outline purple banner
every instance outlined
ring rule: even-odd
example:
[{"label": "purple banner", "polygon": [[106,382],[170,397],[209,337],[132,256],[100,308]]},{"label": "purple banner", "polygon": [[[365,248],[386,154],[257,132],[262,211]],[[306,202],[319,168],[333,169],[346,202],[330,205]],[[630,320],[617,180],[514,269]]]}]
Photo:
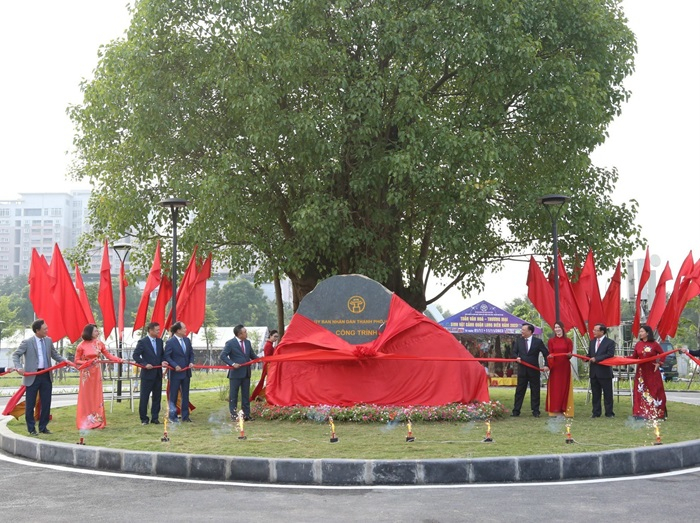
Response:
[{"label": "purple banner", "polygon": [[[499,308],[484,300],[440,322],[440,325],[451,333],[466,334],[520,334],[522,325],[525,321]],[[535,334],[542,334],[542,329],[535,326]]]}]

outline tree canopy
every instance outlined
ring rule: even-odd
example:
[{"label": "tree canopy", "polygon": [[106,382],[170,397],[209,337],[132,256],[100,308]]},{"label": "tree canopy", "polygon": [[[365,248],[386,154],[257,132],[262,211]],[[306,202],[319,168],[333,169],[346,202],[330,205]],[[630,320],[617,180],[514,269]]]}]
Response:
[{"label": "tree canopy", "polygon": [[292,280],[296,304],[319,280],[335,274],[362,273],[382,283],[420,310],[440,296],[425,296],[429,275],[468,291],[481,288],[484,270],[502,268],[502,262],[516,255],[551,252],[551,219],[537,202],[538,195],[561,193],[573,197],[559,221],[560,251],[570,257],[593,248],[600,268],[611,267],[615,258],[630,252],[639,239],[635,200],[616,205],[611,199],[618,173],[591,165],[589,155],[606,137],[606,128],[629,95],[622,82],[632,70],[635,42],[617,0],[442,0],[252,0],[245,2],[218,0],[137,0],[127,35],[102,48],[93,79],[83,82],[84,102],[68,109],[76,128],[75,176],[93,182],[92,216],[94,236],[133,234],[146,243],[169,233],[169,212],[156,206],[160,199],[173,196],[189,199],[189,217],[182,231],[183,252],[196,243],[240,274],[257,267],[259,279],[269,280],[276,269]]}]

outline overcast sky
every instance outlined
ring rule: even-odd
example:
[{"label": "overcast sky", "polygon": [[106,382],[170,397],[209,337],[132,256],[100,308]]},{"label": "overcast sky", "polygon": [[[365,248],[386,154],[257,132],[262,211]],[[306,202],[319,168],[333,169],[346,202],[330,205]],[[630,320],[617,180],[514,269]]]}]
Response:
[{"label": "overcast sky", "polygon": [[[652,252],[669,261],[674,275],[689,250],[700,256],[698,224],[700,211],[700,107],[696,99],[700,88],[700,0],[624,0],[623,5],[630,26],[639,40],[636,71],[625,83],[633,92],[621,115],[609,128],[609,140],[593,154],[595,165],[619,169],[620,179],[613,198],[618,203],[634,198],[639,202],[639,220]],[[96,64],[98,47],[122,35],[130,22],[125,0],[40,0],[32,2],[0,2],[0,17],[4,22],[0,36],[3,78],[0,89],[3,104],[0,140],[1,199],[15,198],[20,192],[61,191],[79,187],[66,179],[73,130],[65,111],[69,104],[81,102],[79,84],[82,78],[89,78]],[[501,273],[487,277],[485,293],[464,298],[455,290],[438,303],[455,313],[485,298],[499,306],[526,293],[526,263],[509,262]],[[645,246],[640,245],[632,258],[643,258]]]}]

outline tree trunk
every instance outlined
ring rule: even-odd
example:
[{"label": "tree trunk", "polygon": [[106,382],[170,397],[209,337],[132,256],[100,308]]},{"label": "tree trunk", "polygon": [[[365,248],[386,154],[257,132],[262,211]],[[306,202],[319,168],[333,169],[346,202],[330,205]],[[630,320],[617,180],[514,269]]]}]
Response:
[{"label": "tree trunk", "polygon": [[275,269],[273,282],[274,284],[277,315],[278,331],[280,338],[283,336],[285,327],[284,308],[283,304],[281,287],[279,275],[279,271]]},{"label": "tree trunk", "polygon": [[293,311],[296,312],[302,299],[310,292],[313,290],[318,282],[318,278],[310,276],[301,277],[290,275],[290,279],[292,283],[293,295]]}]

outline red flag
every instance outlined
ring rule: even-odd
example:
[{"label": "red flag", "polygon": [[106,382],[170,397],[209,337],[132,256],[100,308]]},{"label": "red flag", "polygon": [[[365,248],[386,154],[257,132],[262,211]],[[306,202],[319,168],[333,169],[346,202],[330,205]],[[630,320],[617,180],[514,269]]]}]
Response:
[{"label": "red flag", "polygon": [[87,295],[82,277],[79,270],[78,264],[76,262],[75,267],[75,278],[76,286],[79,296],[81,305],[87,319],[88,323],[95,324],[94,316],[90,306],[89,299]]},{"label": "red flag", "polygon": [[136,330],[144,326],[149,302],[150,294],[161,284],[161,267],[160,246],[158,240],[152,266],[149,273],[143,292],[136,315],[133,329]]},{"label": "red flag", "polygon": [[676,291],[680,286],[682,282],[694,269],[694,265],[692,251],[690,251],[682,264],[680,268],[676,279],[674,283],[674,291]]},{"label": "red flag", "polygon": [[541,269],[532,256],[531,255],[527,280],[528,292],[528,297],[535,308],[546,322],[553,327],[555,320],[555,313],[553,291],[552,287],[550,286]]},{"label": "red flag", "polygon": [[591,251],[590,255],[591,259],[591,265],[593,269],[593,275],[590,279],[590,288],[588,289],[589,297],[588,331],[591,338],[593,337],[593,327],[599,323],[606,324],[606,318],[603,307],[595,265],[593,254]]},{"label": "red flag", "polygon": [[169,303],[172,296],[172,285],[170,279],[163,273],[159,289],[154,306],[151,321],[159,324],[162,328],[161,332],[164,334],[170,325],[166,323],[166,315],[165,313],[167,304]]},{"label": "red flag", "polygon": [[59,339],[65,336],[65,331],[60,314],[60,310],[56,307],[52,296],[49,290],[50,282],[48,274],[49,266],[45,259],[41,254],[40,256],[34,247],[32,250],[32,259],[28,278],[29,288],[29,299],[38,318],[43,318],[50,329],[51,336]]},{"label": "red flag", "polygon": [[575,295],[560,254],[558,257],[559,283],[560,307],[561,319],[568,328],[577,328],[583,336],[586,332],[586,326],[584,318],[579,309]]},{"label": "red flag", "polygon": [[681,284],[692,270],[694,265],[693,259],[691,251],[682,264],[678,274],[674,283],[674,287],[665,309],[659,321],[658,330],[660,336],[662,340],[668,336],[672,336],[671,332],[675,333],[678,321],[682,312],[681,304],[682,296]]},{"label": "red flag", "polygon": [[175,321],[184,321],[182,314],[185,310],[186,305],[194,289],[197,277],[198,271],[196,264],[196,259],[197,247],[196,245],[184,274],[182,281],[177,289],[176,304],[177,311],[176,309],[177,318],[172,319],[172,311],[170,311],[167,322],[170,326]]},{"label": "red flag", "polygon": [[186,324],[189,332],[198,333],[204,322],[206,310],[206,283],[211,275],[211,270],[212,256],[211,252],[198,272],[193,292],[185,307],[185,311],[177,313]]},{"label": "red flag", "polygon": [[621,323],[621,302],[620,298],[621,284],[621,263],[619,260],[605,295],[602,302],[604,314],[605,314],[605,324],[608,326],[619,326]]},{"label": "red flag", "polygon": [[675,337],[679,321],[684,309],[688,302],[700,294],[700,286],[693,275],[697,272],[700,272],[697,268],[700,266],[700,259],[695,265],[692,271],[688,271],[688,274],[678,288],[678,297],[675,304],[676,318],[670,325],[668,336]]},{"label": "red flag", "polygon": [[126,303],[126,287],[128,286],[128,282],[125,275],[125,269],[123,260],[120,264],[119,287],[119,300],[118,323],[119,337],[123,340],[124,326],[124,315]]},{"label": "red flag", "polygon": [[589,250],[586,260],[582,269],[579,274],[577,282],[572,284],[572,289],[579,309],[584,319],[589,317],[592,284],[592,280],[596,278],[595,269],[592,251]]},{"label": "red flag", "polygon": [[635,304],[635,313],[632,326],[632,334],[635,338],[640,329],[641,303],[641,297],[643,289],[649,279],[651,271],[650,266],[649,248],[647,246],[645,260],[640,277]]},{"label": "red flag", "polygon": [[100,272],[100,280],[98,296],[98,300],[103,318],[103,328],[105,340],[116,326],[116,316],[114,308],[114,302],[112,285],[110,268],[108,243],[105,239],[104,246],[103,255]]},{"label": "red flag", "polygon": [[[54,300],[58,311],[60,311],[66,336],[73,342],[80,338],[83,330],[88,321],[60,250],[57,243],[55,244],[49,269],[48,274],[50,280],[49,291]],[[53,328],[52,332],[55,339],[59,339]]]},{"label": "red flag", "polygon": [[656,287],[654,300],[650,308],[647,320],[647,324],[651,327],[655,329],[657,326],[664,310],[665,310],[666,298],[666,282],[672,279],[672,274],[668,261],[660,277]]}]

